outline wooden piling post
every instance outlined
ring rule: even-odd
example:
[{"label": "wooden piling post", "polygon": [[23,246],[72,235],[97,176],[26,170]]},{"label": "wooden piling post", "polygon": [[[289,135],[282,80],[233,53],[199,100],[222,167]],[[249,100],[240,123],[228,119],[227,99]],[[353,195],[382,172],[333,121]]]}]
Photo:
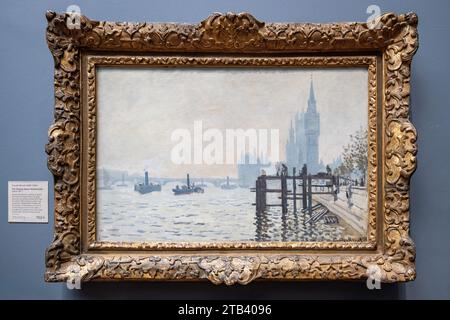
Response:
[{"label": "wooden piling post", "polygon": [[282,208],[282,212],[283,214],[287,213],[287,176],[284,172],[281,176],[281,196]]},{"label": "wooden piling post", "polygon": [[308,210],[309,214],[312,214],[312,180],[311,175],[308,175],[308,202]]},{"label": "wooden piling post", "polygon": [[302,208],[305,209],[307,208],[307,169],[306,165],[304,165],[302,171]]},{"label": "wooden piling post", "polygon": [[266,189],[267,185],[266,181],[266,177],[264,175],[259,177],[258,177],[256,181],[256,209],[257,212],[262,212],[266,210]]},{"label": "wooden piling post", "polygon": [[293,186],[293,210],[295,214],[297,211],[296,203],[297,203],[296,185],[296,169],[297,168],[293,167],[293,176],[292,180]]},{"label": "wooden piling post", "polygon": [[255,199],[256,207],[256,211],[257,213],[261,212],[261,179],[259,176],[256,181],[255,185],[256,201]]},{"label": "wooden piling post", "polygon": [[261,206],[260,204],[261,212],[266,210],[266,203],[267,203],[266,199],[267,193],[266,194],[267,185],[266,176],[262,174],[260,183],[261,187]]}]

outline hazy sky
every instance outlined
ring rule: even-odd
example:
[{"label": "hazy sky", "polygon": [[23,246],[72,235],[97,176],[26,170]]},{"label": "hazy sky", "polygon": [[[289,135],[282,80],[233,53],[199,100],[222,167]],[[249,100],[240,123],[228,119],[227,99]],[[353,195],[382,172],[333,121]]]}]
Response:
[{"label": "hazy sky", "polygon": [[291,120],[297,111],[306,110],[311,77],[312,75],[320,120],[319,157],[326,165],[341,154],[343,146],[349,142],[349,135],[361,127],[367,128],[368,93],[367,88],[367,68],[296,69],[207,69],[193,68],[179,69],[167,68],[129,69],[108,67],[98,69],[98,123],[97,166],[140,172],[146,167],[155,176],[172,176],[183,177],[187,171],[194,176],[236,176],[236,165],[176,165],[171,160],[171,151],[177,143],[170,140],[174,129],[187,129],[193,132],[194,121],[203,121],[203,129],[216,128],[225,133],[224,129],[279,129],[280,145],[280,159],[284,159],[285,145]]}]

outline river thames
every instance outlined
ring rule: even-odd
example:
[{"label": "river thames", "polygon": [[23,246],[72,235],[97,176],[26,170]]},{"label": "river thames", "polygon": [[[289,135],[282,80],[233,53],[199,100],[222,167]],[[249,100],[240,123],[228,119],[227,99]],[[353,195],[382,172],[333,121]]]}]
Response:
[{"label": "river thames", "polygon": [[[204,188],[206,192],[175,196],[172,191],[177,183],[168,183],[162,186],[162,191],[145,194],[141,194],[133,190],[133,186],[121,187],[116,186],[109,190],[98,190],[97,209],[97,235],[99,241],[124,242],[206,242],[251,241],[337,241],[352,240],[351,234],[343,223],[327,225],[322,220],[315,223],[305,223],[309,214],[300,212],[294,214],[291,206],[287,215],[282,215],[280,207],[272,207],[263,215],[256,215],[254,205],[256,195],[247,188],[239,188],[228,190],[224,190],[211,184]],[[275,197],[268,198],[268,202],[280,202]]]}]

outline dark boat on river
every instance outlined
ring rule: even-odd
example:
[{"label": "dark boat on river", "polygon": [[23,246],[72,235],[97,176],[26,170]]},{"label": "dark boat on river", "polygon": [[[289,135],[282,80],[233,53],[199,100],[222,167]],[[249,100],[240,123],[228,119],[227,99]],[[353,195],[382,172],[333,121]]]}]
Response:
[{"label": "dark boat on river", "polygon": [[161,185],[159,184],[154,183],[150,183],[149,180],[148,172],[146,171],[145,170],[144,183],[139,183],[134,185],[134,190],[142,194],[145,194],[150,193],[156,191],[161,191]]},{"label": "dark boat on river", "polygon": [[187,184],[180,187],[178,185],[174,188],[171,190],[173,191],[175,195],[180,195],[196,193],[204,193],[204,189],[198,186],[196,186],[193,184],[191,185],[190,183],[189,174],[187,174]]},{"label": "dark boat on river", "polygon": [[237,185],[235,184],[230,184],[228,175],[227,178],[226,183],[221,185],[221,189],[226,190],[236,189],[237,187]]}]

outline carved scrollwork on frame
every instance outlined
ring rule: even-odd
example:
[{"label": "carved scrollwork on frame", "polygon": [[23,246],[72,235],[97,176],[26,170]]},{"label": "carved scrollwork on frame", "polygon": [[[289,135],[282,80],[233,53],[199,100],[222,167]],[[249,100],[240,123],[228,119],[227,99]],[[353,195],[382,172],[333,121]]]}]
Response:
[{"label": "carved scrollwork on frame", "polygon": [[[416,131],[409,119],[410,68],[412,58],[418,46],[416,14],[397,15],[390,13],[382,16],[376,28],[370,28],[364,23],[333,23],[329,24],[289,23],[267,23],[259,21],[248,13],[234,14],[214,14],[198,24],[148,23],[121,23],[92,21],[82,15],[79,28],[72,29],[67,26],[68,15],[48,12],[47,42],[54,59],[55,67],[54,78],[55,94],[54,123],[49,130],[49,141],[46,146],[49,170],[54,174],[55,232],[54,238],[46,253],[46,281],[65,281],[75,278],[85,281],[98,279],[185,280],[206,279],[217,284],[246,284],[256,279],[362,279],[367,277],[367,269],[374,265],[380,268],[382,281],[390,282],[414,280],[415,276],[415,251],[413,242],[409,236],[409,180],[416,167]],[[362,63],[369,66],[369,141],[369,227],[368,240],[376,245],[360,246],[312,243],[307,246],[286,246],[280,254],[271,245],[265,248],[214,246],[214,254],[203,251],[201,245],[191,252],[173,253],[158,246],[158,254],[140,253],[155,248],[138,245],[127,250],[102,252],[102,246],[86,248],[83,242],[95,240],[95,215],[88,214],[95,211],[95,200],[83,204],[83,193],[95,192],[95,176],[83,176],[83,163],[89,172],[90,155],[95,155],[95,142],[84,154],[82,136],[93,141],[96,133],[89,124],[96,118],[87,118],[87,124],[83,123],[83,111],[95,109],[95,100],[84,101],[83,90],[95,92],[95,76],[93,70],[82,70],[82,58],[85,51],[108,53],[119,52],[133,64],[147,54],[173,56],[161,58],[169,64],[192,63],[192,56],[202,53],[195,63],[208,63],[208,54],[214,54],[217,60],[224,53],[223,65],[253,63],[252,57],[258,56],[260,66],[271,64],[263,59],[276,55],[280,65],[291,63],[292,59],[282,58],[284,52],[290,56],[302,55],[304,66],[316,66],[321,59],[329,64],[344,63],[365,52],[380,56],[382,63]],[[378,96],[376,86],[382,86],[383,97]],[[326,56],[314,56],[316,52],[326,53]],[[382,78],[376,69],[382,67]],[[333,62],[333,57],[346,52]],[[320,251],[324,246],[328,248],[326,252]]]},{"label": "carved scrollwork on frame", "polygon": [[415,246],[409,235],[409,192],[410,178],[416,168],[416,159],[417,147],[416,143],[417,135],[415,128],[409,120],[410,75],[412,58],[418,47],[417,23],[419,18],[414,14],[409,14],[398,18],[397,24],[398,32],[392,37],[391,42],[385,49],[383,59],[386,65],[384,72],[385,94],[384,108],[385,116],[385,182],[385,204],[384,219],[385,255],[396,261],[395,266],[402,266],[411,279],[415,278],[414,262],[415,258]]},{"label": "carved scrollwork on frame", "polygon": [[402,263],[402,257],[385,257],[379,254],[371,255],[348,256],[277,254],[244,255],[240,256],[230,255],[210,255],[206,256],[188,255],[158,255],[138,256],[125,254],[120,256],[82,255],[65,264],[56,272],[47,271],[46,280],[52,282],[72,280],[76,276],[82,281],[86,281],[99,279],[108,280],[208,280],[215,284],[247,284],[255,279],[302,280],[308,279],[313,280],[351,280],[367,278],[367,270],[371,267],[376,266],[380,268],[380,281],[387,282],[406,281],[414,279],[415,273],[411,265]]}]

